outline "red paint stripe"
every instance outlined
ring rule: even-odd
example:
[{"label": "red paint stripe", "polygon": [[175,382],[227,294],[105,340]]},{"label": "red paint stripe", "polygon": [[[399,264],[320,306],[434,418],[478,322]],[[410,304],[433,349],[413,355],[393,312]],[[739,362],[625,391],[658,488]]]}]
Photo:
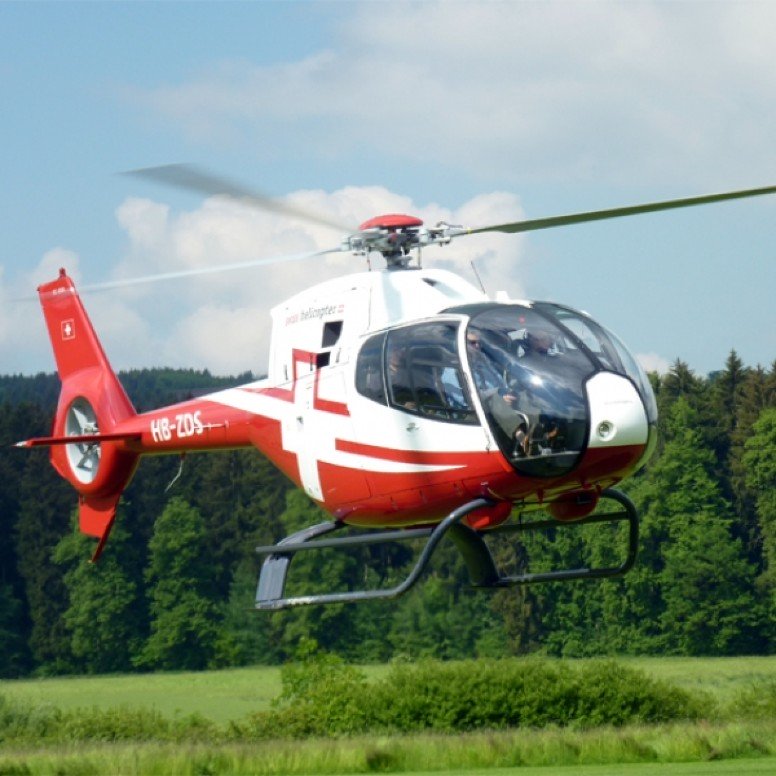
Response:
[{"label": "red paint stripe", "polygon": [[351,416],[347,405],[333,400],[322,399],[315,395],[313,406],[317,410],[344,416]]},{"label": "red paint stripe", "polygon": [[348,404],[332,400],[322,398],[319,396],[320,370],[316,370],[314,381],[313,404],[314,409],[344,416],[350,416]]},{"label": "red paint stripe", "polygon": [[255,389],[256,393],[284,401],[292,403],[294,402],[294,390],[285,389],[276,387],[268,387],[266,388]]},{"label": "red paint stripe", "polygon": [[489,452],[475,451],[453,452],[442,452],[394,449],[365,444],[349,440],[335,439],[335,447],[338,451],[398,462],[405,463],[442,465],[454,466],[475,464],[480,460],[490,459],[493,455]]}]

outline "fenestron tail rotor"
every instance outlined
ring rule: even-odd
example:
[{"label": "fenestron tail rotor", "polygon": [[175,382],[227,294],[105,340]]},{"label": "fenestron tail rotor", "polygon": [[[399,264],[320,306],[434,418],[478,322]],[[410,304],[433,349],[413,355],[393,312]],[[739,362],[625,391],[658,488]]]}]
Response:
[{"label": "fenestron tail rotor", "polygon": [[82,483],[87,484],[94,481],[99,467],[101,455],[101,448],[99,441],[91,442],[83,438],[100,433],[96,414],[90,402],[83,398],[77,398],[72,402],[67,410],[65,420],[65,434],[69,437],[77,437],[79,440],[65,446],[67,458],[74,476]]}]

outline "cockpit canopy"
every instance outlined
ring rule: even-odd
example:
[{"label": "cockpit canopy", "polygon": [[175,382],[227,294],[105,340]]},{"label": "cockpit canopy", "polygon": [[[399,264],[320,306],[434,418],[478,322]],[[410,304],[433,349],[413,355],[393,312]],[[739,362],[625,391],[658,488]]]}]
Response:
[{"label": "cockpit canopy", "polygon": [[642,398],[649,423],[656,422],[657,412],[651,388],[642,369],[619,340],[587,316],[569,308],[549,303],[527,305],[490,303],[463,306],[445,311],[469,316],[464,337],[459,337],[459,321],[443,320],[408,325],[374,335],[363,344],[357,364],[356,388],[362,395],[405,412],[448,423],[477,424],[479,408],[502,451],[518,472],[535,477],[560,476],[573,469],[586,449],[591,415],[585,385],[596,372],[612,372],[629,378]]}]

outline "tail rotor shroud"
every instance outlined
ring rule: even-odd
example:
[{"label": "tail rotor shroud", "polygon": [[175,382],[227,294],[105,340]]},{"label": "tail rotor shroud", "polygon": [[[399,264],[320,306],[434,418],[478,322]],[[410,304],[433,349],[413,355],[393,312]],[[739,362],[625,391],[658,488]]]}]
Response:
[{"label": "tail rotor shroud", "polygon": [[[97,476],[99,470],[101,455],[101,446],[100,442],[79,441],[65,446],[66,454],[73,476],[80,482],[84,484],[92,483]],[[80,397],[74,400],[67,409],[65,420],[65,434],[70,437],[81,437],[100,434],[96,412],[87,399]]]}]

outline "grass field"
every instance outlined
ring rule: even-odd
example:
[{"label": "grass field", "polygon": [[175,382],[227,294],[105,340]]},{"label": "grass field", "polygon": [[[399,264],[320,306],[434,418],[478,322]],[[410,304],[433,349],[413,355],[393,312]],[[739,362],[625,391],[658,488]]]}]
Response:
[{"label": "grass field", "polygon": [[10,699],[27,701],[36,705],[49,704],[64,709],[87,707],[105,707],[154,708],[166,716],[199,713],[219,723],[240,718],[252,712],[268,708],[272,700],[281,690],[280,671],[278,667],[257,667],[206,672],[180,672],[92,677],[64,677],[0,682],[0,692]]},{"label": "grass field", "polygon": [[582,731],[564,730],[528,730],[442,736],[438,735],[392,736],[237,744],[98,744],[0,751],[0,773],[14,776],[111,774],[117,776],[213,776],[241,774],[259,776],[293,776],[305,774],[346,774],[391,773],[406,776],[446,773],[539,776],[578,774],[582,776],[645,776],[649,774],[673,776],[723,776],[776,773],[776,723],[750,726],[708,725],[701,729],[691,724]]},{"label": "grass field", "polygon": [[[776,719],[739,721],[728,714],[706,722],[590,729],[554,728],[536,730],[522,729],[452,735],[390,735],[296,741],[182,742],[73,743],[43,746],[0,746],[0,776],[47,774],[149,774],[190,776],[209,774],[358,774],[384,772],[416,776],[444,772],[530,776],[645,776],[653,774],[672,776],[729,776],[743,774],[776,774]],[[151,708],[172,719],[198,712],[221,726],[268,707],[281,690],[280,669],[258,667],[197,673],[167,673],[98,677],[59,678],[0,682],[0,694],[9,700],[70,710],[81,708]],[[624,658],[619,662],[681,687],[710,694],[723,710],[739,691],[776,682],[776,657],[710,659]],[[377,678],[386,672],[387,666],[368,666],[366,673]]]},{"label": "grass field", "polygon": [[[65,709],[93,706],[103,708],[120,706],[132,708],[153,708],[167,716],[199,713],[219,723],[240,718],[252,712],[268,708],[271,701],[281,691],[280,670],[276,667],[255,667],[206,672],[159,673],[97,677],[68,677],[0,682],[0,693],[11,699],[23,700],[36,704],[49,704]],[[649,675],[689,690],[702,690],[710,693],[723,704],[731,699],[736,691],[748,686],[776,680],[776,657],[705,658],[618,658],[625,665],[643,670]],[[370,666],[365,669],[368,674],[377,676],[386,671],[386,666]]]}]

